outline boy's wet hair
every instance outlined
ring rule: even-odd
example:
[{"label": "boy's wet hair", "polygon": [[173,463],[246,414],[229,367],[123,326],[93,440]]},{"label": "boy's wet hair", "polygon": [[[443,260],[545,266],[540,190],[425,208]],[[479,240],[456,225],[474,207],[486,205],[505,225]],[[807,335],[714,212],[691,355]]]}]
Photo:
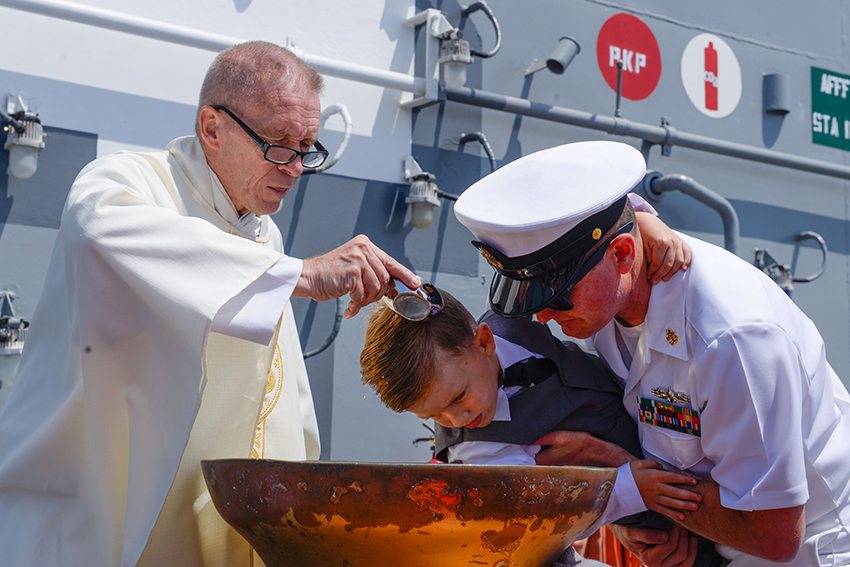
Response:
[{"label": "boy's wet hair", "polygon": [[371,386],[386,406],[397,412],[404,412],[427,394],[435,374],[436,347],[453,354],[459,354],[472,346],[476,324],[475,319],[460,302],[444,290],[440,289],[445,306],[443,311],[422,321],[410,321],[401,317],[381,302],[377,302],[371,311],[365,338],[365,345],[360,357],[362,382]]}]

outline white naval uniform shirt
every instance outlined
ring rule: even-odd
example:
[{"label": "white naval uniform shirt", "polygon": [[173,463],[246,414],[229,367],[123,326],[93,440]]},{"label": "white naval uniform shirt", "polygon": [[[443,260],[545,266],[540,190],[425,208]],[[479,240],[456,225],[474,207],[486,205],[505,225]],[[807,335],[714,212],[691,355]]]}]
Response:
[{"label": "white naval uniform shirt", "polygon": [[[540,449],[540,445],[523,445],[485,441],[464,441],[448,448],[448,462],[455,463],[505,465],[535,465],[535,456]],[[622,517],[647,510],[635,483],[629,463],[618,468],[618,474],[607,506],[600,518],[578,539],[592,533],[601,527]],[[544,358],[540,355],[532,352],[521,346],[494,335],[497,356],[502,370],[516,363],[526,361],[531,357]],[[510,421],[509,397],[525,390],[525,386],[513,386],[508,388],[500,387],[497,394],[497,402],[493,421]]]},{"label": "white naval uniform shirt", "polygon": [[[624,404],[638,423],[644,456],[710,477],[719,484],[722,506],[749,511],[806,505],[806,530],[803,548],[794,566],[850,565],[850,508],[850,395],[826,360],[823,342],[813,323],[793,304],[780,288],[757,269],[720,248],[682,235],[693,251],[692,267],[653,287],[645,323],[630,368],[626,368],[617,346],[614,321],[593,337],[599,354],[614,372],[626,380]],[[654,398],[653,387],[689,395],[689,407],[700,412],[700,436],[640,422],[638,398]],[[718,545],[718,550],[736,566],[773,564]]]}]

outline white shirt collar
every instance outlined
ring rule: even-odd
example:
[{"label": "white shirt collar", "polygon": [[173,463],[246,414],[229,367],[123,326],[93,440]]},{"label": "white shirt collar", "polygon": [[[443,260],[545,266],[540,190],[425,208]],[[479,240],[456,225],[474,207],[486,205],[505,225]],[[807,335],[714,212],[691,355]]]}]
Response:
[{"label": "white shirt collar", "polygon": [[496,335],[494,335],[496,354],[502,370],[516,363],[525,361],[531,357],[544,358],[544,357],[525,348]]},{"label": "white shirt collar", "polygon": [[[645,322],[644,335],[646,339],[646,348],[659,351],[669,356],[684,360],[689,358],[689,350],[687,342],[686,308],[688,281],[691,270],[677,272],[666,282],[660,282],[654,286],[650,298]],[[689,245],[692,240],[687,235],[679,234]]]},{"label": "white shirt collar", "polygon": [[504,388],[500,387],[497,392],[496,407],[493,419],[493,421],[510,421],[511,419],[509,400]]},{"label": "white shirt collar", "polygon": [[[494,335],[496,355],[502,370],[516,363],[525,361],[532,357],[541,358],[545,358],[543,356],[535,353],[521,346],[506,340],[501,337]],[[512,386],[507,390],[503,387],[499,387],[497,394],[496,407],[493,421],[511,421],[509,402],[509,395],[513,395],[525,389],[523,386]]]}]

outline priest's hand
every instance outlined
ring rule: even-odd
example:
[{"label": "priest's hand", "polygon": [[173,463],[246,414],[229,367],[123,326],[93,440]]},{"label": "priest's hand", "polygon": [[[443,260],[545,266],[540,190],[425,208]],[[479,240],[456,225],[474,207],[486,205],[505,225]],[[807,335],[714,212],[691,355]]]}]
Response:
[{"label": "priest's hand", "polygon": [[595,437],[587,432],[558,430],[547,433],[534,444],[544,446],[536,456],[536,464],[541,465],[584,466],[618,467],[626,463],[637,459],[623,448]]},{"label": "priest's hand", "polygon": [[357,314],[362,307],[381,298],[388,290],[391,278],[397,279],[413,290],[422,285],[419,278],[375,245],[365,235],[358,235],[347,243],[323,255],[304,260],[301,275],[293,293],[294,297],[309,297],[318,301],[323,301],[348,294],[350,301],[344,313],[344,318],[349,318]]}]

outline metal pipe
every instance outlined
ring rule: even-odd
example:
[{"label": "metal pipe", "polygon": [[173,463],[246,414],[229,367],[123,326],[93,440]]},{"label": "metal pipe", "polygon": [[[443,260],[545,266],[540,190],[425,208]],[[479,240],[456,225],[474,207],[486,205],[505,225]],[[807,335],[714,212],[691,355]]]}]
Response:
[{"label": "metal pipe", "polygon": [[[669,126],[660,127],[631,122],[623,118],[603,116],[561,107],[545,105],[514,97],[462,87],[445,91],[447,100],[605,132],[616,135],[633,137],[653,143],[668,146],[677,146],[850,180],[850,167],[677,131]],[[1,6],[203,49],[219,51],[243,40],[111,11],[58,0],[0,0]],[[308,54],[290,45],[291,50],[321,73],[340,78],[413,93],[422,96],[426,91],[426,79],[408,75],[330,59]]]},{"label": "metal pipe", "polygon": [[306,168],[302,171],[302,175],[321,173],[331,168],[341,157],[346,149],[349,142],[352,128],[352,121],[346,106],[340,103],[334,103],[329,106],[324,108],[321,113],[321,120],[324,121],[330,116],[334,114],[339,114],[344,122],[344,132],[342,141],[339,144],[334,156],[317,168]]},{"label": "metal pipe", "polygon": [[621,111],[620,106],[621,102],[622,80],[622,74],[623,64],[621,60],[617,60],[617,72],[616,95],[616,102],[614,116],[616,118],[621,118]]},{"label": "metal pipe", "polygon": [[725,249],[737,255],[740,230],[738,217],[735,210],[728,200],[685,175],[677,174],[663,175],[659,172],[649,171],[643,182],[644,190],[648,197],[659,197],[665,192],[678,191],[690,196],[718,212],[723,223],[724,229]]},{"label": "metal pipe", "polygon": [[822,254],[822,264],[818,271],[810,276],[804,277],[793,277],[791,278],[793,282],[807,283],[813,281],[821,276],[825,271],[828,259],[828,251],[826,243],[822,236],[813,231],[804,231],[799,234],[796,239],[798,243],[807,239],[814,239],[820,246]]},{"label": "metal pipe", "polygon": [[8,114],[0,108],[0,119],[6,122],[19,134],[23,134],[26,130],[26,128],[22,122],[16,119]]},{"label": "metal pipe", "polygon": [[302,353],[303,359],[307,359],[321,353],[329,347],[334,341],[340,329],[343,317],[344,305],[343,298],[336,298],[335,316],[332,329],[324,344],[316,349],[311,351]]},{"label": "metal pipe", "polygon": [[474,141],[478,141],[481,145],[487,156],[491,167],[491,172],[497,170],[497,163],[492,149],[485,135],[479,131],[462,134],[459,140],[459,145],[464,145],[469,142]]},{"label": "metal pipe", "polygon": [[495,36],[495,46],[488,52],[482,52],[470,48],[470,54],[483,58],[488,58],[493,56],[499,51],[501,44],[501,34],[500,27],[496,19],[494,14],[486,2],[482,0],[471,5],[463,9],[461,13],[462,17],[466,18],[471,14],[479,10],[483,11],[491,22],[494,28]]},{"label": "metal pipe", "polygon": [[850,180],[850,167],[735,143],[677,131],[671,126],[654,126],[633,122],[626,119],[600,115],[561,107],[532,102],[524,99],[464,87],[456,89],[446,89],[447,100],[590,129],[617,135],[634,137],[656,144],[671,146],[675,145],[722,155],[755,161]]}]

